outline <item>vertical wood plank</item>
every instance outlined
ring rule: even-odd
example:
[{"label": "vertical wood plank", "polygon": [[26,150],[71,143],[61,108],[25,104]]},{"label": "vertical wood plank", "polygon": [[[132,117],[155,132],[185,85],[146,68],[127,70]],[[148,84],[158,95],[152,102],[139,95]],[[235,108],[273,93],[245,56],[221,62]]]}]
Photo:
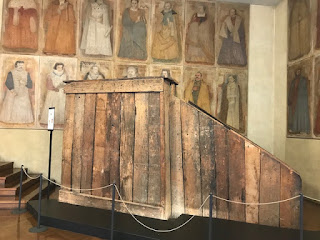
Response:
[{"label": "vertical wood plank", "polygon": [[[244,140],[242,137],[230,130],[229,129],[228,134],[228,140],[229,162],[229,199],[234,201],[241,202],[246,202],[245,195],[246,197],[245,186],[245,155]],[[245,222],[246,219],[245,214],[245,206],[238,204],[229,204],[229,219],[232,220]]]},{"label": "vertical wood plank", "polygon": [[[112,183],[116,183],[117,186],[120,186],[120,121],[121,101],[121,97],[120,93],[109,93],[108,96],[107,120],[107,126],[106,149],[106,156],[105,154],[106,160],[107,170],[108,174],[106,176],[106,181],[105,186]],[[104,190],[103,196],[112,197],[111,188]]]},{"label": "vertical wood plank", "polygon": [[135,99],[133,93],[123,93],[121,97],[121,129],[120,152],[120,191],[122,196],[124,200],[128,201],[132,201],[133,197],[132,193],[133,185],[133,164],[134,144],[135,122]]},{"label": "vertical wood plank", "polygon": [[160,93],[149,93],[148,112],[148,133],[149,151],[148,156],[149,154],[149,168],[148,191],[148,204],[154,204],[160,205],[161,191],[160,166],[160,157],[161,159],[160,152]]},{"label": "vertical wood plank", "polygon": [[[302,191],[301,181],[300,177],[286,166],[281,164],[281,199],[287,199],[299,195]],[[290,228],[299,229],[299,215],[300,205],[299,198],[286,202],[280,204],[280,227],[286,228]]]},{"label": "vertical wood plank", "polygon": [[165,140],[166,142],[165,121],[165,100],[166,96],[165,96],[164,92],[160,92],[159,96],[160,106],[160,171],[161,191],[161,199],[160,197],[161,206],[165,206],[166,197],[165,199],[166,191],[166,167],[165,163],[166,159],[166,151],[165,147],[166,145]]},{"label": "vertical wood plank", "polygon": [[[276,161],[268,154],[261,150],[261,168],[260,191],[260,202],[264,203],[265,202],[280,201],[280,163]],[[279,227],[279,204],[272,204],[274,205],[259,206],[259,224],[272,226]]]},{"label": "vertical wood plank", "polygon": [[169,117],[170,111],[169,113],[171,95],[169,82],[165,81],[164,84],[164,127],[165,139],[164,137],[165,143],[165,149],[164,154],[165,152],[165,160],[162,164],[163,171],[165,171],[166,172],[162,175],[166,178],[163,179],[163,183],[164,189],[163,191],[165,195],[162,197],[165,198],[165,210],[166,218],[170,217],[171,213],[171,192],[170,171],[170,147],[169,126]]},{"label": "vertical wood plank", "polygon": [[134,159],[134,172],[133,195],[133,202],[147,203],[148,197],[148,154],[149,150],[148,137],[148,93],[136,93],[135,96],[136,118],[135,121],[135,136]]},{"label": "vertical wood plank", "polygon": [[[102,187],[102,183],[105,182],[105,156],[106,134],[106,114],[107,98],[107,94],[97,94],[95,128],[94,152],[93,169],[92,188],[97,188]],[[93,195],[102,196],[103,193],[102,190],[95,190],[91,192]]]},{"label": "vertical wood plank", "polygon": [[[96,100],[96,94],[86,94],[84,106],[84,118],[83,141],[83,152],[82,161],[81,184],[81,189],[92,189],[92,180],[93,160],[94,138],[95,126],[95,122]],[[91,191],[81,191],[87,194],[91,194]]]},{"label": "vertical wood plank", "polygon": [[65,120],[63,138],[63,144],[62,165],[62,175],[61,177],[62,181],[62,185],[66,186],[67,187],[71,187],[71,179],[72,175],[71,171],[72,157],[73,135],[74,113],[75,98],[75,94],[68,94],[66,95]]},{"label": "vertical wood plank", "polygon": [[[214,128],[214,123],[212,119],[205,115],[199,112],[200,132],[200,145],[199,143],[200,148],[201,164],[202,192],[201,190],[202,198],[202,202],[207,198],[210,193],[216,195],[215,160]],[[204,205],[203,212],[203,216],[209,216],[209,201]],[[216,200],[214,197],[213,202],[213,216],[216,217]]]},{"label": "vertical wood plank", "polygon": [[[84,110],[85,94],[76,94],[75,97],[75,103],[74,124],[74,134],[73,138],[74,140],[72,158],[72,188],[78,188],[78,190],[81,186],[81,180],[82,158],[83,135],[84,119]],[[76,190],[76,192],[81,192],[77,190]]]},{"label": "vertical wood plank", "polygon": [[171,188],[172,210],[172,216],[177,217],[184,213],[184,194],[183,173],[182,150],[182,141],[181,122],[181,118],[180,99],[174,98],[170,104],[170,148],[171,170]]},{"label": "vertical wood plank", "polygon": [[[245,141],[245,166],[246,188],[246,202],[257,203],[259,202],[260,174],[260,148],[252,145],[249,141]],[[246,205],[246,222],[251,223],[258,224],[259,220],[258,215],[259,217],[259,207],[255,205]]]},{"label": "vertical wood plank", "polygon": [[[215,150],[216,172],[216,186],[217,196],[227,199],[229,198],[229,159],[227,145],[227,129],[221,124],[217,123],[214,127],[214,136]],[[217,218],[228,219],[229,217],[228,203],[224,201],[217,200]]]},{"label": "vertical wood plank", "polygon": [[198,209],[202,203],[201,200],[201,187],[200,164],[199,137],[199,120],[198,111],[194,108],[190,106],[185,103],[181,103],[181,111],[182,131],[183,161],[184,175],[185,197],[185,210],[187,214],[198,215],[202,215],[202,211]]}]

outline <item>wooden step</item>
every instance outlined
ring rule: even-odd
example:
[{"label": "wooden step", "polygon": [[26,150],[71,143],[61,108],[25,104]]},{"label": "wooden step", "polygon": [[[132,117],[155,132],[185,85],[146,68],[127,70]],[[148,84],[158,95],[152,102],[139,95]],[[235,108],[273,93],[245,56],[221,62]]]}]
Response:
[{"label": "wooden step", "polygon": [[[20,173],[21,169],[19,168],[15,168],[12,173],[8,174],[5,176],[1,176],[0,179],[0,188],[12,187],[13,186],[20,182]],[[24,176],[23,174],[23,180],[27,179],[26,178],[25,174]],[[27,169],[26,170],[27,172]]]},{"label": "wooden step", "polygon": [[[0,200],[14,200],[19,197],[20,183],[18,183],[18,184],[10,188],[0,188]],[[37,179],[33,179],[27,178],[29,179],[24,180],[22,184],[22,196],[26,195],[33,190],[38,187],[39,183],[39,178]],[[31,175],[31,177],[36,177],[36,175]]]},{"label": "wooden step", "polygon": [[12,173],[13,169],[13,162],[0,162],[0,176],[4,176],[9,173]]},{"label": "wooden step", "polygon": [[[38,199],[39,190],[38,186],[37,188],[33,190],[23,197],[21,201],[21,208],[25,208],[26,207],[26,203],[31,200]],[[13,209],[18,208],[19,201],[17,199],[13,200],[0,200],[0,209]],[[46,196],[48,183],[45,179],[43,182],[42,191],[42,196]],[[53,190],[52,183],[50,189],[52,188]]]}]

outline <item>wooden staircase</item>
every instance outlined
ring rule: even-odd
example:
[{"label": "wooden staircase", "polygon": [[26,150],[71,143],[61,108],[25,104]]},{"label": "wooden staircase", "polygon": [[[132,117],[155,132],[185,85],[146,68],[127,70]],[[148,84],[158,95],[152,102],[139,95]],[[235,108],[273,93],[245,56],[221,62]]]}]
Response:
[{"label": "wooden staircase", "polygon": [[[20,187],[20,168],[13,168],[13,162],[0,162],[0,209],[13,209],[18,208],[18,204]],[[40,183],[39,179],[29,179],[24,173],[23,177],[22,188],[22,193],[21,208],[25,208],[28,201],[38,198],[39,188],[39,183]],[[43,195],[47,194],[48,181],[44,180],[42,188]],[[33,177],[37,177],[39,175],[37,174],[29,176]],[[50,188],[52,191],[54,188],[51,183]]]}]

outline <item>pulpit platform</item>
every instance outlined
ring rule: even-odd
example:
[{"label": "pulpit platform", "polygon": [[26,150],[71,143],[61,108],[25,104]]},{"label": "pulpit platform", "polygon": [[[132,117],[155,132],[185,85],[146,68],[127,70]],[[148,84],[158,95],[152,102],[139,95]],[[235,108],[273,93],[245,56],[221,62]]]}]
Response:
[{"label": "pulpit platform", "polygon": [[[262,203],[278,201],[299,195],[302,185],[300,176],[292,169],[274,156],[203,111],[176,97],[176,85],[174,81],[158,77],[147,77],[143,78],[84,81],[68,81],[65,88],[66,98],[65,124],[63,142],[62,173],[62,185],[73,190],[60,190],[59,202],[95,208],[111,210],[111,188],[99,188],[115,183],[123,200],[132,213],[138,216],[162,220],[179,219],[185,215],[194,215],[205,218],[209,216],[209,200],[200,208],[210,193],[221,198],[244,203]],[[213,217],[221,219],[278,227],[298,229],[299,224],[299,200],[296,198],[290,201],[263,206],[234,204],[213,198]],[[126,208],[117,194],[115,208],[119,212],[126,213]]]}]

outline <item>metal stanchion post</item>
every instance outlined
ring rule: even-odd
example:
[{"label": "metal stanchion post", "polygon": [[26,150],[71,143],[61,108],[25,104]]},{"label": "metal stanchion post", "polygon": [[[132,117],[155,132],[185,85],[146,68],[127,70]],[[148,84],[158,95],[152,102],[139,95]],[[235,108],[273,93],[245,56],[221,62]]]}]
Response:
[{"label": "metal stanchion post", "polygon": [[49,199],[50,193],[50,186],[51,170],[51,163],[52,147],[52,136],[53,130],[49,130],[50,132],[50,136],[49,151],[49,156],[48,171],[48,182],[47,195],[47,199]]},{"label": "metal stanchion post", "polygon": [[300,193],[300,199],[299,197],[300,201],[300,222],[299,220],[300,228],[300,240],[303,240],[303,198],[304,198],[302,193]]},{"label": "metal stanchion post", "polygon": [[213,206],[213,196],[211,192],[210,194],[210,198],[209,205],[210,203],[209,210],[209,240],[212,240],[212,216],[213,208],[212,210]]},{"label": "metal stanchion post", "polygon": [[113,240],[114,230],[114,219],[115,203],[115,187],[116,187],[115,183],[113,183],[112,190],[112,207],[111,222],[111,229],[110,240]]},{"label": "metal stanchion post", "polygon": [[40,225],[41,217],[41,208],[42,192],[42,174],[40,174],[40,183],[39,192],[38,209],[38,219],[37,226],[29,229],[29,232],[36,233],[38,233],[46,231],[48,228],[45,226]]},{"label": "metal stanchion post", "polygon": [[22,193],[22,189],[23,173],[24,175],[23,170],[23,165],[21,165],[20,179],[19,194],[19,199],[18,208],[13,210],[12,213],[13,214],[19,214],[24,213],[28,210],[24,209],[21,209],[21,201]]}]

